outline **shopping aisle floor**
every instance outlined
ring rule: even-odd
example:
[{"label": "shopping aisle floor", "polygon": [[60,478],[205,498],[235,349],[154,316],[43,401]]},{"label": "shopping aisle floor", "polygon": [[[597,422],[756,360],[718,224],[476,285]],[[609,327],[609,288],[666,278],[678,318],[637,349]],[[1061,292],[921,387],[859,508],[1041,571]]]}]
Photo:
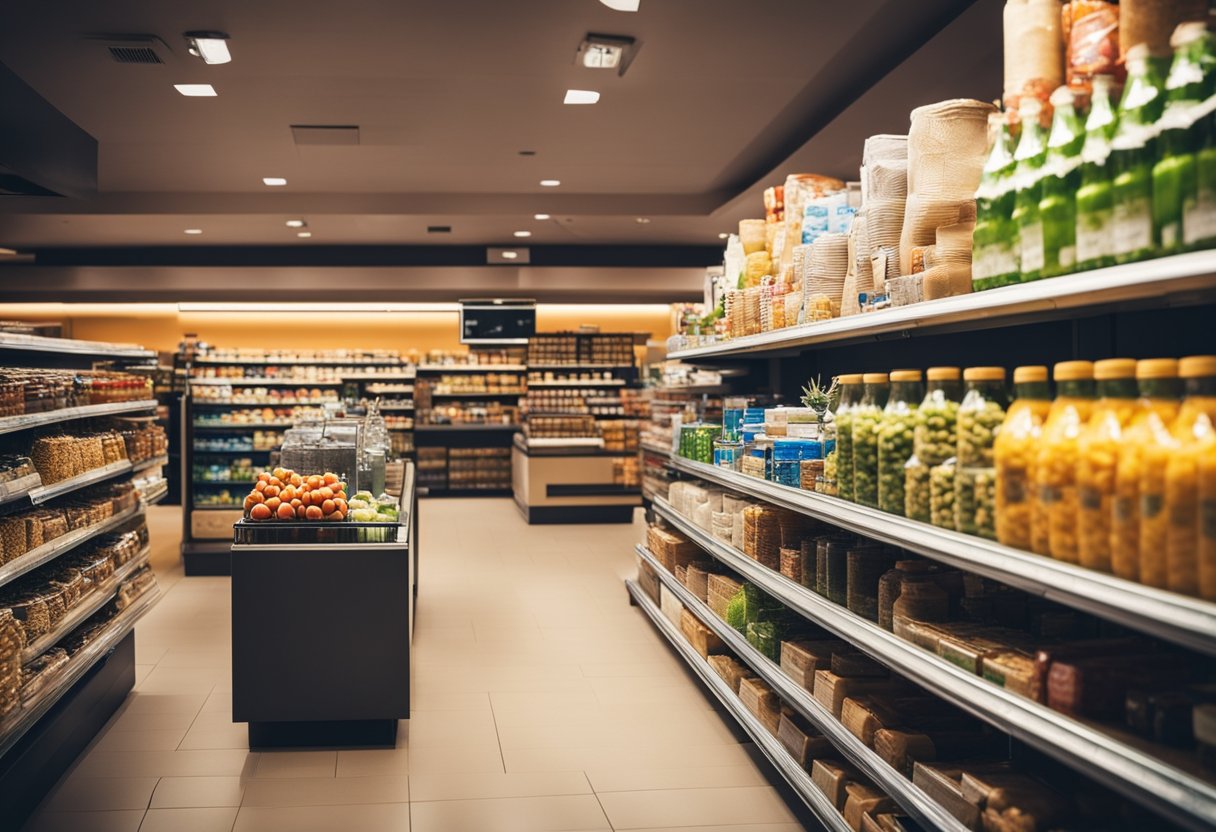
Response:
[{"label": "shopping aisle floor", "polygon": [[[397,749],[249,753],[245,725],[231,723],[230,618],[229,578],[183,578],[176,560],[181,518],[177,507],[155,507],[148,519],[164,598],[137,627],[137,687],[125,705],[43,805],[26,829],[83,832],[310,832],[314,830],[452,832],[691,828],[743,832],[792,832],[803,829],[742,744],[641,612],[629,606],[622,578],[635,572],[633,549],[645,527],[631,526],[526,526],[509,499],[423,501],[419,600],[413,654],[412,719],[401,723]],[[317,661],[341,672],[341,657],[317,656]]]}]

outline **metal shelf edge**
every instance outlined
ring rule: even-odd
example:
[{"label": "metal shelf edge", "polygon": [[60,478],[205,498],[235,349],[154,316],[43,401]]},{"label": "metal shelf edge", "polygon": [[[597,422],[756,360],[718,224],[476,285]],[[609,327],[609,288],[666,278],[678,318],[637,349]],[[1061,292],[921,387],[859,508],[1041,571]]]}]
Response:
[{"label": "metal shelf edge", "polygon": [[26,494],[33,505],[38,505],[88,486],[95,484],[134,470],[130,462],[125,460],[121,460],[86,472],[80,475],[48,485],[43,485],[36,489],[32,489]]},{"label": "metal shelf edge", "polygon": [[0,434],[9,433],[60,422],[154,409],[158,406],[158,402],[153,399],[124,402],[89,405],[15,416],[0,417]]},{"label": "metal shelf edge", "polygon": [[0,586],[7,584],[16,578],[56,558],[62,554],[91,539],[118,527],[127,521],[143,513],[143,507],[138,505],[132,508],[113,516],[104,522],[87,528],[74,530],[10,561],[0,567]]}]

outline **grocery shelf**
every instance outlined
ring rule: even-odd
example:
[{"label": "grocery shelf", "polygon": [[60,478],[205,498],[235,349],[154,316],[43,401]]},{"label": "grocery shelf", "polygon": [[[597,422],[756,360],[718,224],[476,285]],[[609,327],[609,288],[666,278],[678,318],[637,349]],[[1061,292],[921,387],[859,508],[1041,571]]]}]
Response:
[{"label": "grocery shelf", "polygon": [[257,480],[219,480],[191,479],[194,485],[232,487],[248,486],[251,488],[256,484]]},{"label": "grocery shelf", "polygon": [[167,455],[161,455],[137,463],[133,463],[131,469],[133,473],[144,471],[153,468],[159,468],[168,464],[169,460]]},{"label": "grocery shelf", "polygon": [[625,386],[625,381],[621,379],[612,379],[610,380],[590,380],[568,381],[554,381],[550,380],[538,381],[528,381],[528,388],[558,388],[597,387],[621,387]]},{"label": "grocery shelf", "polygon": [[110,403],[74,407],[42,412],[0,417],[0,434],[4,434],[50,424],[74,420],[154,409],[159,405],[155,399]]},{"label": "grocery shelf", "polygon": [[143,505],[137,505],[110,517],[104,522],[84,528],[73,530],[3,564],[0,568],[0,587],[44,564],[58,557],[65,552],[93,538],[117,528],[129,520],[144,513]]},{"label": "grocery shelf", "polygon": [[415,373],[402,374],[390,373],[383,374],[363,374],[349,375],[343,374],[340,376],[343,382],[362,381],[394,381],[413,380],[417,378]]},{"label": "grocery shelf", "polygon": [[196,430],[214,430],[265,429],[286,429],[294,426],[295,422],[255,423],[219,423],[197,422],[192,423],[192,428]]},{"label": "grocery shelf", "polygon": [[438,373],[453,372],[490,373],[524,372],[530,368],[524,365],[420,365],[416,368],[418,372]]},{"label": "grocery shelf", "polygon": [[631,363],[536,363],[529,362],[526,369],[531,370],[564,370],[569,371],[592,370],[621,369],[633,369],[636,365]]},{"label": "grocery shelf", "polygon": [[0,506],[25,499],[30,491],[41,486],[41,479],[39,473],[34,473],[0,484]]},{"label": "grocery shelf", "polygon": [[342,378],[323,380],[312,380],[268,378],[190,378],[189,383],[194,386],[266,387],[275,386],[298,387],[341,387],[344,382]]},{"label": "grocery shelf", "polygon": [[168,480],[161,480],[158,484],[147,490],[141,490],[141,498],[145,506],[153,505],[163,500],[168,494]]},{"label": "grocery shelf", "polygon": [[248,359],[234,358],[226,359],[215,357],[195,357],[189,361],[196,365],[229,366],[333,366],[342,367],[365,366],[404,366],[400,358],[365,359],[309,359],[305,358],[289,359]]},{"label": "grocery shelf", "polygon": [[32,505],[38,505],[85,487],[110,479],[121,474],[130,472],[134,469],[128,460],[121,460],[87,471],[82,474],[48,485],[41,485],[28,491],[27,495]]},{"label": "grocery shelf", "polygon": [[192,450],[195,455],[233,455],[256,454],[263,454],[270,453],[273,449],[256,449],[252,448],[244,449],[205,449],[194,447]]},{"label": "grocery shelf", "polygon": [[809,774],[799,766],[780,743],[742,703],[730,687],[691,646],[683,635],[662,613],[659,607],[634,580],[627,579],[625,583],[630,595],[655,626],[726,710],[744,729],[760,750],[826,828],[835,832],[849,832],[850,828],[841,814],[818,787],[814,785]]},{"label": "grocery shelf", "polygon": [[115,597],[119,584],[149,562],[150,558],[150,545],[129,561],[117,569],[101,588],[95,589],[81,599],[77,605],[70,610],[66,614],[52,630],[28,643],[21,653],[22,664],[28,663],[57,644],[63,638]]},{"label": "grocery shelf", "polygon": [[263,402],[246,402],[230,400],[208,399],[203,399],[192,397],[192,407],[220,407],[243,408],[281,408],[306,406],[319,407],[329,404],[338,404],[337,400],[296,400],[273,402],[269,401]]},{"label": "grocery shelf", "polygon": [[1104,573],[1002,545],[989,540],[944,529],[835,498],[773,483],[730,470],[673,456],[670,463],[673,468],[871,538],[879,540],[1115,622],[1210,655],[1216,655],[1216,604],[1127,581]]},{"label": "grocery shelf", "polygon": [[720,618],[668,572],[644,545],[637,544],[637,554],[654,569],[662,583],[742,660],[774,690],[781,699],[800,713],[811,723],[854,765],[922,825],[944,832],[964,832],[967,828],[904,776],[889,765],[855,736],[805,689],[793,681],[775,664],[753,647],[744,636]]},{"label": "grocery shelf", "polygon": [[111,621],[108,631],[80,650],[60,670],[57,678],[40,692],[38,696],[0,722],[0,758],[9,752],[27,731],[35,725],[100,659],[104,657],[131,632],[136,622],[154,606],[161,594],[159,587],[154,586],[141,595],[132,606],[122,612]]},{"label": "grocery shelf", "polygon": [[1071,718],[1023,696],[1011,693],[926,651],[765,566],[709,534],[674,509],[665,499],[655,498],[653,509],[710,555],[794,611],[852,643],[889,668],[980,719],[1070,765],[1078,767],[1093,778],[1184,824],[1205,829],[1216,823],[1216,785],[1127,744],[1096,727]]},{"label": "grocery shelf", "polygon": [[415,410],[415,406],[411,404],[412,405],[380,405],[379,410],[382,412],[396,412],[411,411]]},{"label": "grocery shelf", "polygon": [[430,425],[419,425],[414,428],[415,432],[422,433],[450,433],[473,432],[513,432],[521,430],[521,426],[517,424],[468,424],[438,425],[432,424]]},{"label": "grocery shelf", "polygon": [[478,488],[466,487],[453,488],[430,486],[420,483],[418,488],[423,496],[440,497],[508,497],[513,495],[513,490],[509,487]]},{"label": "grocery shelf", "polygon": [[112,343],[7,333],[0,333],[0,350],[8,350],[22,352],[34,352],[94,356],[115,359],[119,358],[152,360],[156,357],[156,352],[133,344],[116,344]]},{"label": "grocery shelf", "polygon": [[517,398],[526,395],[527,390],[519,390],[515,391],[509,391],[493,392],[489,391],[469,392],[430,392],[431,398],[453,398],[457,399],[464,398]]},{"label": "grocery shelf", "polygon": [[673,455],[670,447],[655,444],[643,441],[638,444],[642,451],[664,457],[669,458]]},{"label": "grocery shelf", "polygon": [[967,331],[1075,315],[1088,315],[1114,309],[1185,304],[1212,300],[1216,289],[1216,250],[1170,256],[989,290],[771,331],[710,345],[670,351],[666,358],[691,361],[795,352],[814,345],[877,339],[881,336],[904,337],[941,330]]},{"label": "grocery shelf", "polygon": [[657,394],[684,394],[707,395],[721,395],[729,392],[729,386],[722,384],[715,385],[691,385],[669,386],[660,386],[652,388]]}]

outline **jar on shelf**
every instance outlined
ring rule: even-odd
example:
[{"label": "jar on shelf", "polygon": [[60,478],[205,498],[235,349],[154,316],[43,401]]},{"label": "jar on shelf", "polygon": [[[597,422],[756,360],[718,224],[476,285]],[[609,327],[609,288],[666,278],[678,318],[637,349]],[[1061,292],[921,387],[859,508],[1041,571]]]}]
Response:
[{"label": "jar on shelf", "polygon": [[964,370],[966,390],[958,411],[955,486],[956,530],[996,540],[995,517],[995,485],[994,446],[997,432],[1005,417],[1008,404],[1004,367],[975,367]]},{"label": "jar on shelf", "polygon": [[1078,456],[1077,441],[1092,411],[1094,396],[1093,363],[1088,361],[1068,361],[1055,364],[1056,395],[1044,424],[1035,463],[1035,498],[1037,505],[1032,512],[1031,545],[1034,552],[1072,563],[1078,562],[1076,523],[1078,504],[1075,476]]},{"label": "jar on shelf", "polygon": [[735,471],[740,470],[744,447],[742,441],[731,441],[724,439],[715,439],[713,465]]},{"label": "jar on shelf", "polygon": [[878,508],[878,434],[889,392],[889,381],[886,373],[865,373],[863,377],[863,398],[852,411],[851,426],[853,470],[853,499],[855,503],[874,508]]},{"label": "jar on shelf", "polygon": [[1133,581],[1141,581],[1140,518],[1140,487],[1145,461],[1145,449],[1155,434],[1166,434],[1178,416],[1182,387],[1178,374],[1178,362],[1174,359],[1148,359],[1137,362],[1136,375],[1139,396],[1130,421],[1124,431],[1119,447],[1115,480],[1115,495],[1112,512],[1111,569],[1116,576]]},{"label": "jar on shelf", "polygon": [[956,531],[955,493],[956,459],[952,457],[945,462],[930,469],[930,522],[935,526]]},{"label": "jar on shelf", "polygon": [[918,370],[898,370],[890,373],[890,392],[878,430],[878,505],[884,511],[901,515],[905,512],[904,494],[905,466],[913,452],[918,403],[924,398],[923,374]]},{"label": "jar on shelf", "polygon": [[914,433],[913,454],[905,465],[905,516],[921,522],[930,522],[930,470],[954,456],[957,439],[956,422],[959,403],[962,397],[961,373],[958,367],[931,367],[926,372],[927,381],[926,394],[918,409]]},{"label": "jar on shelf", "polygon": [[811,449],[811,443],[806,440],[793,438],[778,438],[773,441],[772,462],[772,480],[779,484],[794,488],[801,488],[802,482],[801,462],[805,453],[810,459]]},{"label": "jar on shelf", "polygon": [[1032,499],[1034,463],[1043,423],[1047,416],[1051,403],[1048,368],[1044,366],[1020,366],[1014,372],[1015,401],[1011,405],[996,438],[993,455],[996,472],[996,526],[997,540],[1004,545],[1029,550],[1031,546],[1032,506],[1038,504]]},{"label": "jar on shelf", "polygon": [[836,444],[834,457],[836,488],[837,496],[847,500],[853,500],[852,412],[861,401],[864,393],[863,378],[862,374],[847,374],[839,377],[840,393],[839,405],[836,410],[834,423]]},{"label": "jar on shelf", "polygon": [[1186,394],[1173,429],[1176,444],[1169,456],[1165,478],[1165,513],[1168,523],[1165,543],[1167,586],[1170,590],[1216,600],[1216,426],[1216,356],[1192,356],[1179,360],[1179,374],[1186,386]]},{"label": "jar on shelf", "polygon": [[1079,508],[1076,523],[1078,538],[1078,562],[1084,567],[1107,572],[1111,571],[1111,541],[1117,455],[1125,426],[1130,422],[1137,398],[1136,363],[1134,359],[1108,359],[1094,363],[1094,373],[1098,397],[1089,420],[1078,441],[1078,465],[1076,475]]},{"label": "jar on shelf", "polygon": [[729,396],[723,399],[723,438],[728,441],[737,441],[741,439],[741,432],[748,401],[745,397]]}]

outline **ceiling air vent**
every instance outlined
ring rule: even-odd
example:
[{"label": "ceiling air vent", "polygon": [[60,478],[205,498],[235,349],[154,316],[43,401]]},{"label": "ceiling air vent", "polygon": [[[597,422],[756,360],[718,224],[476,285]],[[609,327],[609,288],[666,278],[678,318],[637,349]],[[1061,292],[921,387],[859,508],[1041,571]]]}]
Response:
[{"label": "ceiling air vent", "polygon": [[162,58],[150,47],[124,46],[111,46],[107,49],[115,62],[127,64],[163,64]]}]

